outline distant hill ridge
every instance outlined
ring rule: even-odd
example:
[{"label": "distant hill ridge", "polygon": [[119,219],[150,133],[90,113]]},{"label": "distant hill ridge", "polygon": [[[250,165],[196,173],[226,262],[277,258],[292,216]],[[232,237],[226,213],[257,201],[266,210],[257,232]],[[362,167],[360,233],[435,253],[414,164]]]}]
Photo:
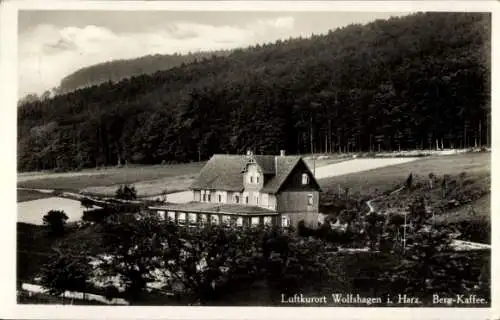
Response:
[{"label": "distant hill ridge", "polygon": [[183,64],[187,64],[198,60],[207,59],[213,56],[227,56],[232,52],[228,50],[218,50],[220,51],[201,52],[197,52],[185,54],[173,54],[163,55],[161,54],[149,55],[133,59],[124,59],[109,61],[86,67],[80,69],[63,78],[60,83],[59,87],[55,91],[56,94],[62,94],[110,81],[115,82],[134,76],[144,74],[151,74],[161,70],[166,70]]}]

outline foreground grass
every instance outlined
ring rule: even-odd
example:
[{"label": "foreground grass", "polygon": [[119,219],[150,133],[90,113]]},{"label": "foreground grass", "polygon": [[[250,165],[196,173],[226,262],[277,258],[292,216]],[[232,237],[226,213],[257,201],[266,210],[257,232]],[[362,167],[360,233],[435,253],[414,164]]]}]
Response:
[{"label": "foreground grass", "polygon": [[[157,192],[167,189],[169,185],[173,186],[181,180],[187,181],[195,177],[203,166],[205,162],[193,163],[167,165],[143,166],[117,168],[98,170],[86,170],[81,172],[69,173],[58,173],[22,174],[18,176],[17,187],[39,189],[54,189],[74,192],[78,192],[89,187],[109,187],[114,188],[113,193],[116,189],[115,186],[122,184],[136,184],[140,182],[147,184],[158,186],[162,186]],[[137,192],[141,193],[139,187]]]}]

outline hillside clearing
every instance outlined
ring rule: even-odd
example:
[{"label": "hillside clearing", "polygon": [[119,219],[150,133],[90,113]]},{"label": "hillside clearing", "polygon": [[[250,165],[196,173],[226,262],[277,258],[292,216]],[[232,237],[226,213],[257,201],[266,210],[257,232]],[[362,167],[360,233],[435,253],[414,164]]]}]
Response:
[{"label": "hillside clearing", "polygon": [[449,174],[452,175],[457,175],[465,171],[469,177],[474,177],[486,175],[490,175],[491,169],[491,153],[468,153],[457,155],[422,158],[418,160],[391,166],[382,167],[371,170],[320,179],[319,183],[323,190],[322,200],[327,202],[332,195],[338,193],[339,187],[343,190],[346,188],[350,188],[350,194],[356,194],[362,198],[370,198],[381,194],[385,191],[394,189],[404,183],[410,173],[417,174],[421,176],[428,176],[430,172],[439,175]]}]

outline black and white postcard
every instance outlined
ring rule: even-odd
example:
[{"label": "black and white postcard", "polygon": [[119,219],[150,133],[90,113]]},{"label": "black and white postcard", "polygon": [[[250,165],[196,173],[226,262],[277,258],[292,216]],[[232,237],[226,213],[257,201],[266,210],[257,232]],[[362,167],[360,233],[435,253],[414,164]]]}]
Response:
[{"label": "black and white postcard", "polygon": [[498,2],[291,2],[33,1],[6,1],[2,5],[2,122],[4,203],[10,204],[4,212],[3,314],[7,318],[283,319],[326,318],[386,319],[433,318],[494,319],[500,316],[494,285],[495,210],[494,183],[495,108],[494,97],[494,31]]}]

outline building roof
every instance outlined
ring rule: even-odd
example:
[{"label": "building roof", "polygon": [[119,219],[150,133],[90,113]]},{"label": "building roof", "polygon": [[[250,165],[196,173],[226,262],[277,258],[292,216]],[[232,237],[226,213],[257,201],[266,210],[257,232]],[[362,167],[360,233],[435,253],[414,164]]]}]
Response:
[{"label": "building roof", "polygon": [[[239,192],[244,190],[243,178],[242,174],[248,161],[248,156],[244,155],[227,155],[215,154],[207,163],[201,171],[196,181],[189,187],[192,189],[198,189],[221,190]],[[276,193],[297,164],[302,161],[300,156],[285,156],[263,155],[253,155],[252,157],[261,168],[266,177],[262,191],[268,193]]]},{"label": "building roof", "polygon": [[253,215],[274,215],[278,214],[276,211],[261,207],[235,204],[210,203],[200,202],[188,202],[190,203],[168,204],[159,206],[149,207],[154,210],[176,211],[180,211],[200,213],[216,213],[220,214]]}]

